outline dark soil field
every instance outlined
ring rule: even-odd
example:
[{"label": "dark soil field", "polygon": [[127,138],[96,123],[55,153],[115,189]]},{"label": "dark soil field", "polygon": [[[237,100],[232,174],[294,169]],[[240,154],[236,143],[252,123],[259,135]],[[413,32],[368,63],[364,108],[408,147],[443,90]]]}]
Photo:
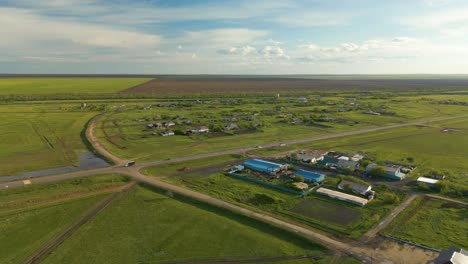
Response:
[{"label": "dark soil field", "polygon": [[303,215],[307,217],[317,219],[323,221],[330,222],[334,224],[345,226],[353,223],[359,220],[360,216],[360,212],[351,208],[332,203],[330,203],[318,200],[306,200],[294,206],[290,211],[299,214]]},{"label": "dark soil field", "polygon": [[344,79],[318,79],[296,78],[248,77],[190,77],[162,76],[123,91],[123,93],[176,94],[201,93],[233,93],[256,92],[261,93],[265,92],[321,91],[338,91],[349,90],[353,91],[390,90],[417,90],[440,89],[459,89],[468,88],[468,79],[352,79],[348,80]]}]

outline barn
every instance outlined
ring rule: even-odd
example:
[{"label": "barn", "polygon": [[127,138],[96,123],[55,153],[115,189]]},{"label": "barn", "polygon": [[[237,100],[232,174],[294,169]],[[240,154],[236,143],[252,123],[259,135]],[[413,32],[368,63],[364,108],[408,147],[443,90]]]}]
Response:
[{"label": "barn", "polygon": [[296,170],[295,175],[303,177],[305,181],[310,182],[320,183],[321,182],[324,180],[325,176],[326,175],[310,171],[304,170]]},{"label": "barn", "polygon": [[284,165],[276,163],[258,159],[251,159],[244,162],[245,169],[246,168],[263,173],[274,174],[282,170],[285,170],[289,167],[286,165]]}]

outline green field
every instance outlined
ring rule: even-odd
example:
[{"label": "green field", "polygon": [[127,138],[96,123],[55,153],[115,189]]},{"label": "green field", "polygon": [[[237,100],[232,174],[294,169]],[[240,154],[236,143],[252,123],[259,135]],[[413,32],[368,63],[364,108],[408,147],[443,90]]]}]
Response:
[{"label": "green field", "polygon": [[37,95],[60,94],[102,94],[115,93],[126,89],[147,81],[151,79],[145,78],[0,78],[0,95]]},{"label": "green field", "polygon": [[384,232],[388,235],[438,249],[446,249],[450,247],[455,247],[468,248],[468,227],[467,223],[468,215],[468,208],[462,205],[436,199],[418,198],[404,211],[400,214]]},{"label": "green field", "polygon": [[[299,104],[296,99],[256,99],[249,97],[237,100],[211,100],[202,104],[195,104],[188,102],[173,102],[153,104],[152,109],[132,108],[121,109],[109,113],[100,120],[96,134],[105,147],[118,156],[123,158],[144,161],[176,157],[181,155],[202,153],[270,143],[280,143],[287,140],[310,137],[326,134],[408,122],[418,120],[460,115],[466,111],[466,106],[438,104],[436,99],[416,96],[381,98],[366,98],[355,101],[353,106],[342,96],[329,96],[316,101],[312,96],[307,104]],[[148,123],[160,123],[173,121],[177,125],[167,130],[184,132],[185,130],[205,126],[216,132],[208,135],[190,136],[177,135],[170,137],[162,137],[155,134],[165,129],[145,129]],[[238,125],[242,133],[238,134],[224,128],[232,123]],[[385,114],[378,116],[363,114],[370,109],[380,109]],[[339,112],[342,108],[350,111]],[[164,149],[164,151],[153,151],[156,149]],[[155,121],[154,117],[162,118]],[[184,124],[188,120],[191,124]]]},{"label": "green field", "polygon": [[55,237],[72,224],[76,222],[81,215],[118,187],[126,183],[127,178],[119,175],[100,175],[90,177],[80,178],[52,183],[35,185],[17,189],[3,190],[0,196],[0,245],[0,263],[20,263],[41,247],[42,245]]},{"label": "green field", "polygon": [[[86,123],[98,112],[89,111],[83,112],[63,109],[64,105],[56,104],[43,106],[39,105],[0,105],[0,112],[2,112],[2,119],[0,119],[0,176],[4,176],[13,175],[28,171],[76,165],[78,161],[79,154],[87,150],[87,149],[81,138],[81,133],[85,128]],[[80,105],[76,103],[76,108]]]},{"label": "green field", "polygon": [[[254,210],[259,211],[292,220],[299,221],[316,228],[329,232],[354,238],[358,238],[387,215],[397,204],[386,204],[380,196],[365,207],[361,207],[316,195],[310,195],[304,198],[294,195],[265,187],[252,183],[229,177],[222,173],[225,163],[234,164],[242,162],[231,156],[221,156],[218,161],[211,158],[160,165],[143,169],[143,173],[159,177],[164,181],[190,189]],[[320,206],[324,208],[335,208],[335,210],[319,210]],[[388,190],[377,190],[382,194]],[[404,195],[400,193],[400,199],[404,199]],[[185,172],[186,168],[191,169]]]},{"label": "green field", "polygon": [[[294,235],[246,218],[218,209],[196,203],[185,203],[162,195],[144,187],[140,187],[128,197],[115,202],[56,249],[43,263],[162,263],[170,261],[195,260],[206,260],[224,258],[238,258],[294,256],[319,252],[323,250],[321,246],[302,240]],[[283,263],[311,263],[302,261],[291,261]]]}]

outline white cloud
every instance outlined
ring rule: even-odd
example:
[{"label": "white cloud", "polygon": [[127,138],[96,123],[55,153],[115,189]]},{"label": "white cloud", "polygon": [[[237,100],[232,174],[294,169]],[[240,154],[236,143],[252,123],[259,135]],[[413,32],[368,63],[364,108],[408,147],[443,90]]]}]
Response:
[{"label": "white cloud", "polygon": [[419,30],[428,30],[435,31],[442,34],[452,36],[464,36],[468,35],[468,7],[461,7],[454,9],[449,9],[441,10],[422,15],[409,17],[400,19],[400,22],[404,24],[412,27]]},{"label": "white cloud", "polygon": [[222,29],[206,30],[186,32],[186,34],[179,40],[191,45],[200,46],[202,47],[215,48],[219,49],[228,46],[238,46],[253,42],[260,38],[264,37],[268,35],[268,31],[258,30],[254,30],[242,28],[224,28]]},{"label": "white cloud", "polygon": [[3,39],[0,44],[4,49],[6,45],[12,48],[20,46],[26,47],[33,46],[35,47],[52,43],[58,44],[79,45],[106,48],[122,48],[127,49],[152,48],[157,46],[161,42],[161,37],[157,35],[119,29],[98,25],[83,23],[77,23],[65,21],[55,20],[45,17],[36,15],[32,12],[27,10],[11,8],[0,8],[0,33]]}]

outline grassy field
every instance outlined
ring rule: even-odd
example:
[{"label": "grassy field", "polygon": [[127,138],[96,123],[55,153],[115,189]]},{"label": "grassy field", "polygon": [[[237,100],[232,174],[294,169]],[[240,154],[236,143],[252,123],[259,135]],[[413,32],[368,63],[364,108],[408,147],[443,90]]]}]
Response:
[{"label": "grassy field", "polygon": [[[197,203],[186,203],[162,195],[144,187],[139,188],[125,199],[114,203],[103,212],[72,236],[55,250],[43,263],[162,263],[170,261],[195,260],[206,260],[224,258],[278,257],[317,253],[323,250],[321,246],[308,242],[293,235],[238,215]],[[291,261],[286,263],[311,263],[302,261]]]},{"label": "grassy field", "polygon": [[35,95],[58,94],[98,94],[115,93],[150,80],[147,78],[0,78],[0,95]]},{"label": "grassy field", "polygon": [[418,198],[404,211],[400,214],[384,232],[384,233],[395,237],[431,247],[439,249],[446,249],[450,247],[455,247],[468,248],[468,243],[467,239],[468,235],[468,227],[467,223],[468,215],[468,208],[462,205],[436,199]]},{"label": "grassy field", "polygon": [[72,224],[86,211],[101,200],[118,187],[126,183],[127,178],[119,175],[100,175],[90,177],[80,178],[52,183],[36,185],[18,189],[2,190],[0,197],[0,244],[0,263],[20,263],[37,250],[45,243],[55,237]]},{"label": "grassy field", "polygon": [[22,172],[59,167],[77,165],[79,154],[87,150],[80,135],[89,119],[90,119],[99,112],[88,111],[84,112],[64,110],[62,105],[53,104],[55,105],[0,105],[0,111],[2,115],[0,122],[0,176],[5,176],[18,174]]},{"label": "grassy field", "polygon": [[[203,193],[251,209],[302,222],[309,225],[329,232],[354,238],[359,237],[390,212],[397,205],[387,204],[379,198],[365,206],[361,207],[315,195],[310,195],[304,198],[268,188],[248,182],[226,176],[222,172],[227,160],[229,164],[236,164],[236,159],[226,156],[216,161],[210,158],[182,163],[173,163],[142,169],[143,173],[160,177],[164,181]],[[192,169],[184,172],[184,168]],[[237,158],[237,163],[241,162]]]}]

